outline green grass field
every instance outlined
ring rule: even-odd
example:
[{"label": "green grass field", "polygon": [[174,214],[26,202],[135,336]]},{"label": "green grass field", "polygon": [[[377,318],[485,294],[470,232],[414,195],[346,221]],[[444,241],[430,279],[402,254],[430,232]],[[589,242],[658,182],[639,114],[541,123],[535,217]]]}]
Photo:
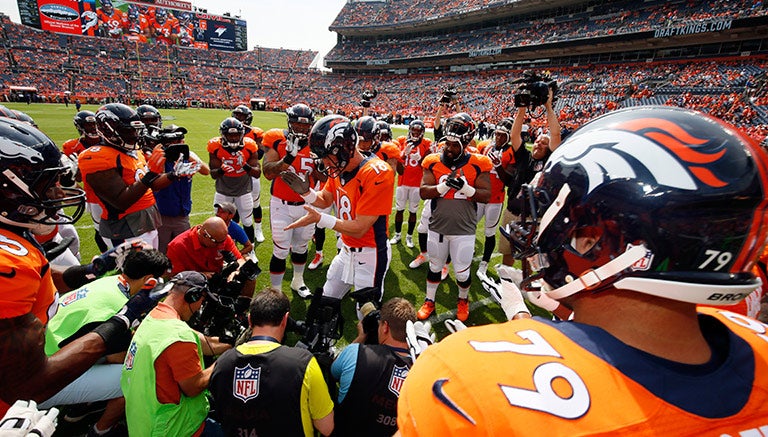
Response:
[{"label": "green grass field", "polygon": [[[408,264],[419,253],[417,248],[409,249],[402,243],[394,247],[390,269],[385,281],[385,299],[399,295],[409,299],[417,308],[423,303],[427,268],[426,264],[414,270],[408,268]],[[188,109],[184,110],[161,110],[164,125],[175,124],[187,128],[189,132],[186,137],[189,148],[207,160],[206,144],[211,137],[218,136],[218,124],[229,115],[229,111],[206,109]],[[74,105],[67,106],[55,104],[11,104],[5,106],[25,112],[34,118],[41,130],[48,134],[59,146],[66,140],[78,136],[72,120],[76,111]],[[503,313],[482,288],[474,273],[482,251],[484,239],[480,226],[475,247],[475,258],[470,295],[471,310],[467,325],[484,324],[506,320]],[[193,210],[190,221],[194,225],[213,215],[214,180],[209,177],[196,175],[193,184]],[[264,212],[263,225],[266,242],[257,245],[256,252],[263,272],[257,280],[257,290],[269,285],[268,267],[272,249],[269,226],[269,181],[262,179],[262,189],[261,204]],[[450,277],[438,289],[436,314],[432,318],[439,338],[447,333],[441,322],[447,318],[453,318],[458,290],[451,271]],[[305,270],[305,280],[310,289],[323,285],[331,254],[335,254],[335,239],[330,231],[323,250],[326,255],[324,267],[314,271]],[[93,240],[91,218],[86,214],[76,225],[81,237],[82,260],[87,260],[99,252]],[[286,127],[285,113],[255,112],[253,124],[265,130]],[[289,262],[283,288],[292,300],[292,313],[295,319],[303,319],[308,302],[297,298],[290,290],[291,268]],[[356,335],[355,323],[356,319],[352,299],[344,303],[344,316],[346,320],[344,339],[340,343],[351,341]],[[495,253],[489,265],[501,262],[501,256]],[[394,206],[390,222],[390,233],[394,232]],[[394,129],[394,136],[405,134],[404,129]],[[310,243],[309,260],[314,256],[314,248]],[[83,109],[96,111],[97,106],[84,106]]]}]

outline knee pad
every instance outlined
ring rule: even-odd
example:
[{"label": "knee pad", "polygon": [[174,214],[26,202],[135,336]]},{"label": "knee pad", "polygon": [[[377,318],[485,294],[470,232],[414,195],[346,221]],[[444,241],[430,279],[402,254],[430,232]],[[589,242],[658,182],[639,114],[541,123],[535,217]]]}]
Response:
[{"label": "knee pad", "polygon": [[277,257],[273,255],[270,261],[270,267],[269,265],[270,272],[277,273],[284,273],[286,270],[286,260]]},{"label": "knee pad", "polygon": [[307,252],[299,253],[291,252],[291,260],[293,264],[306,264],[307,258]]}]

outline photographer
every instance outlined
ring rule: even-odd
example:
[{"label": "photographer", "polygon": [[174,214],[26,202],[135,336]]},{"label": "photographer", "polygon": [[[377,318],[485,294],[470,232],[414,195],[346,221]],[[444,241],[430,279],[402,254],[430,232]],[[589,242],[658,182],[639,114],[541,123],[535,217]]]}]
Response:
[{"label": "photographer", "polygon": [[[344,348],[331,367],[332,376],[340,383],[336,415],[336,424],[335,435],[342,436],[364,435],[369,436],[391,436],[396,430],[397,404],[400,388],[412,364],[406,339],[406,321],[416,322],[416,313],[412,304],[404,298],[396,297],[385,302],[381,309],[368,314],[366,318],[372,317],[377,321],[375,333],[364,332],[365,319],[358,324],[358,336],[353,343]],[[362,344],[370,334],[378,334],[378,344]]]},{"label": "photographer", "polygon": [[168,296],[146,317],[137,330],[129,348],[122,370],[121,386],[126,403],[126,422],[131,436],[150,435],[185,436],[200,435],[204,427],[209,405],[205,392],[215,364],[205,369],[202,356],[210,346],[207,342],[201,342],[201,336],[186,323],[201,307],[205,299],[217,299],[208,289],[205,276],[195,271],[184,271],[172,278]]},{"label": "photographer", "polygon": [[[522,139],[522,128],[527,112],[528,106],[519,106],[510,131],[510,140],[514,153],[514,169],[507,182],[507,207],[502,216],[501,226],[503,227],[512,222],[521,214],[522,200],[519,195],[522,185],[530,183],[536,173],[542,170],[550,154],[559,146],[561,139],[560,133],[561,129],[556,112],[553,107],[553,99],[555,91],[552,87],[548,87],[546,99],[543,103],[547,120],[548,134],[540,134],[536,139],[530,152],[525,146]],[[499,250],[503,256],[503,264],[512,266],[515,260],[508,242],[506,238],[501,238],[499,242]],[[515,99],[515,105],[523,103],[516,94]]]},{"label": "photographer", "polygon": [[278,290],[267,288],[254,296],[250,306],[249,320],[252,335],[246,343],[224,353],[218,360],[210,382],[210,391],[213,398],[217,418],[223,426],[226,435],[313,435],[313,428],[327,436],[333,431],[334,425],[333,403],[319,365],[313,355],[306,349],[281,345],[289,318],[290,303],[286,295]]},{"label": "photographer", "polygon": [[172,125],[156,131],[154,137],[157,142],[162,145],[166,155],[165,172],[173,174],[176,169],[185,176],[173,177],[170,186],[155,191],[156,204],[161,216],[162,223],[158,228],[158,248],[161,252],[165,253],[171,240],[191,227],[189,217],[192,205],[191,193],[192,189],[192,176],[197,173],[204,175],[210,175],[210,169],[195,153],[191,151],[185,141],[186,128]]}]

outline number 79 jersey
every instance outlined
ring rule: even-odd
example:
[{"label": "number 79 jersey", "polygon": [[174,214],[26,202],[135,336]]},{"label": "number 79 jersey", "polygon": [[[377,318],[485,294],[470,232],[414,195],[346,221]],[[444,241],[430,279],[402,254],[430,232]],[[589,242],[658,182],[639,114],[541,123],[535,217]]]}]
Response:
[{"label": "number 79 jersey", "polygon": [[747,317],[723,310],[701,309],[699,318],[703,331],[713,333],[726,342],[723,361],[694,366],[674,363],[649,355],[623,344],[599,328],[572,322],[552,322],[539,319],[519,320],[463,330],[428,348],[416,361],[404,383],[398,403],[398,427],[403,436],[425,435],[488,436],[533,435],[715,435],[725,436],[764,435],[768,425],[768,326]]}]

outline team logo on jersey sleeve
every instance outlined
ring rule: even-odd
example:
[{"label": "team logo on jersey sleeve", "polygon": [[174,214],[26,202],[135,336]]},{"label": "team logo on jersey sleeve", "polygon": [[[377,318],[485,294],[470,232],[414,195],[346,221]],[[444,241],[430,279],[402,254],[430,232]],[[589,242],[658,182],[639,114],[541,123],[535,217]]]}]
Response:
[{"label": "team logo on jersey sleeve", "polygon": [[395,365],[392,372],[388,387],[390,391],[399,397],[401,389],[405,379],[408,374],[409,370],[407,366],[397,366]]},{"label": "team logo on jersey sleeve", "polygon": [[250,363],[243,367],[236,367],[235,369],[233,383],[233,395],[237,398],[245,402],[258,396],[259,392],[260,374],[262,368],[253,368]]}]

